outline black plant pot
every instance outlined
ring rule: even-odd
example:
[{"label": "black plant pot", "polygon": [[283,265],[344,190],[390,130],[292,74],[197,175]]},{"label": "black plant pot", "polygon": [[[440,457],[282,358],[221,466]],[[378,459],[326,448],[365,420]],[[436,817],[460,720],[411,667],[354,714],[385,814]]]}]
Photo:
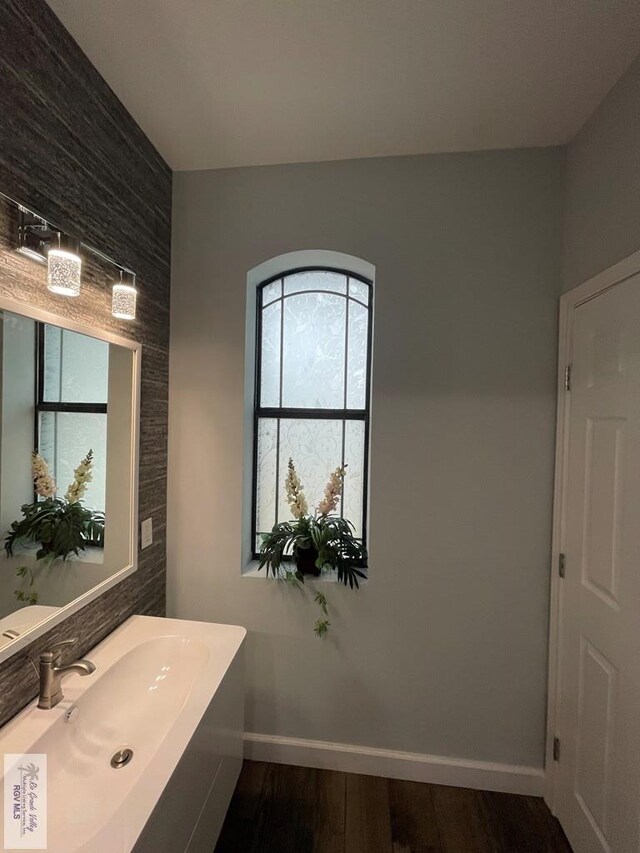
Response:
[{"label": "black plant pot", "polygon": [[321,573],[320,569],[315,565],[318,555],[317,549],[313,547],[307,548],[295,548],[295,560],[297,568],[300,574],[304,575],[319,576]]}]

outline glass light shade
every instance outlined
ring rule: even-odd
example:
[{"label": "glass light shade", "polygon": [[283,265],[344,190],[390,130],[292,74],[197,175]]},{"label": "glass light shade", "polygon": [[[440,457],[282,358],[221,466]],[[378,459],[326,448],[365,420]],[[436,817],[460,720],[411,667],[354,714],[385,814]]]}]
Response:
[{"label": "glass light shade", "polygon": [[117,283],[113,285],[112,294],[112,314],[115,318],[127,320],[133,320],[136,316],[136,311],[137,291],[135,287],[125,284]]},{"label": "glass light shade", "polygon": [[79,295],[81,284],[81,259],[76,253],[57,248],[53,248],[48,251],[48,269],[47,286],[50,291],[59,294],[73,297]]}]

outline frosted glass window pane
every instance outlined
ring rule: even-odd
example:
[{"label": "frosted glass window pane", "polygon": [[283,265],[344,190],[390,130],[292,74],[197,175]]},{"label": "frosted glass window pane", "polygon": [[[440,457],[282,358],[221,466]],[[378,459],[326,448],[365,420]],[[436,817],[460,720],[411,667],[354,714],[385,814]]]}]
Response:
[{"label": "frosted glass window pane", "polygon": [[59,402],[61,398],[61,361],[62,339],[62,329],[47,325],[44,329],[44,380],[43,399],[48,402]]},{"label": "frosted glass window pane", "polygon": [[368,306],[369,301],[369,286],[358,280],[359,279],[349,278],[349,295]]},{"label": "frosted glass window pane", "polygon": [[[256,530],[257,534],[270,532],[276,522],[276,492],[277,484],[276,469],[277,447],[277,419],[260,419],[258,423],[257,462],[256,522]],[[258,551],[261,545],[261,541],[258,542]]]},{"label": "frosted glass window pane", "polygon": [[71,331],[58,329],[47,325],[45,329],[45,369],[44,400],[48,402],[107,403],[108,377],[109,343]]},{"label": "frosted glass window pane", "polygon": [[262,312],[261,367],[261,386],[260,391],[261,403],[262,407],[277,407],[280,403],[280,332],[282,308],[282,302],[277,302],[265,308]]},{"label": "frosted glass window pane", "polygon": [[280,521],[292,518],[288,504],[284,487],[289,457],[293,460],[303,485],[303,490],[312,513],[321,500],[330,473],[340,465],[342,460],[342,421],[332,420],[304,420],[282,419],[280,423],[280,451],[278,485],[278,517]]},{"label": "frosted glass window pane", "polygon": [[284,352],[282,406],[297,408],[342,408],[344,404],[344,376],[346,300],[342,297],[324,293],[310,293],[284,298]]},{"label": "frosted glass window pane", "polygon": [[78,413],[42,412],[40,416],[40,429],[39,452],[47,461],[58,488],[58,496],[63,498],[68,486],[72,483],[75,469],[91,448],[93,451],[93,478],[88,487],[83,503],[88,508],[104,511],[105,507],[106,481],[106,449],[107,415],[96,413]]},{"label": "frosted glass window pane", "polygon": [[347,386],[347,408],[356,409],[364,409],[366,404],[367,376],[367,349],[368,327],[368,309],[350,300],[348,317],[349,327],[348,351]]},{"label": "frosted glass window pane", "polygon": [[282,296],[282,280],[278,279],[263,288],[262,295],[262,305],[265,306]]},{"label": "frosted glass window pane", "polygon": [[286,295],[303,291],[314,290],[332,291],[346,295],[347,290],[346,283],[347,280],[344,274],[333,272],[320,270],[296,273],[286,277],[284,281],[284,293]]},{"label": "frosted glass window pane", "polygon": [[345,461],[347,465],[347,473],[345,478],[343,494],[343,516],[353,523],[355,529],[355,535],[361,538],[363,534],[363,504],[364,482],[364,444],[365,426],[363,421],[345,421]]}]

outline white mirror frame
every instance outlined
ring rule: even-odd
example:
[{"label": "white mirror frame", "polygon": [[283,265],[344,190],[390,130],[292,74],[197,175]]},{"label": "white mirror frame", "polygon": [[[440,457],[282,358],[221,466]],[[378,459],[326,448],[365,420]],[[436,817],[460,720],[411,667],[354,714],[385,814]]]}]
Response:
[{"label": "white mirror frame", "polygon": [[0,663],[4,661],[95,599],[136,571],[138,566],[138,484],[140,417],[140,389],[142,344],[86,324],[78,323],[73,320],[0,295],[0,312],[5,311],[92,337],[130,350],[132,354],[132,408],[131,415],[132,431],[130,469],[130,523],[129,556],[127,565],[31,628],[0,650]]}]

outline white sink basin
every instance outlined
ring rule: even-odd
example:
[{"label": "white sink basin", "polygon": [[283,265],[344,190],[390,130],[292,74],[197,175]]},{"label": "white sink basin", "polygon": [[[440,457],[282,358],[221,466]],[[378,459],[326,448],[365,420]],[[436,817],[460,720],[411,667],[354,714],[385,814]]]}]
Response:
[{"label": "white sink basin", "polygon": [[[2,753],[46,753],[48,765],[48,827],[47,850],[51,853],[118,853],[131,850],[247,633],[241,627],[134,616],[85,656],[97,666],[94,675],[83,677],[72,673],[63,680],[64,700],[52,710],[40,710],[34,702],[0,731]],[[110,762],[115,752],[128,748],[134,753],[127,765],[114,769]]]}]

